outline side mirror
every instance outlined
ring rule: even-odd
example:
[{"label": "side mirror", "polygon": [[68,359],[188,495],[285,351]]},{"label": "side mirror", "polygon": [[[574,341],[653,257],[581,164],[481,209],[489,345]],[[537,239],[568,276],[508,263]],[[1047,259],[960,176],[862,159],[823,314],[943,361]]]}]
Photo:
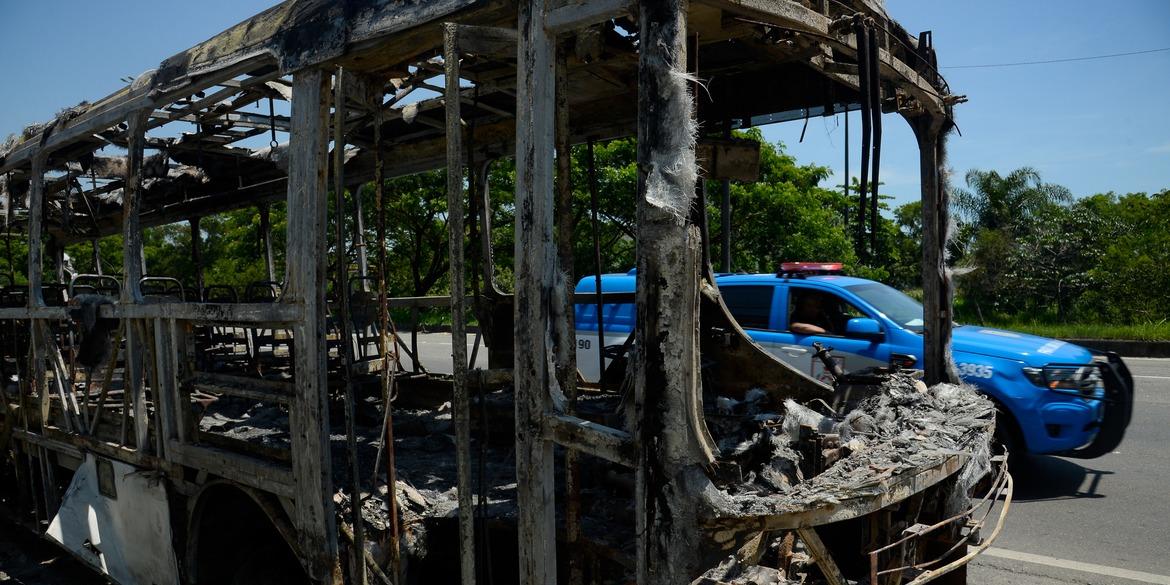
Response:
[{"label": "side mirror", "polygon": [[845,333],[846,337],[860,338],[865,339],[881,339],[884,335],[879,324],[876,320],[869,318],[851,318],[846,324]]}]

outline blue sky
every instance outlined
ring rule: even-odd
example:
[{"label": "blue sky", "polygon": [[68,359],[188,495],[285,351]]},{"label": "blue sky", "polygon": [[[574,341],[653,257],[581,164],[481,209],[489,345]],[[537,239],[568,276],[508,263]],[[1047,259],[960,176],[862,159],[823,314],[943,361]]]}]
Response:
[{"label": "blue sky", "polygon": [[[954,92],[967,95],[971,101],[956,108],[961,134],[950,141],[949,164],[959,185],[968,168],[1007,170],[1026,165],[1038,168],[1045,180],[1065,185],[1079,196],[1105,191],[1128,192],[1170,189],[1170,51],[1102,60],[1015,67],[964,69],[946,67],[1089,56],[1170,47],[1170,2],[1163,0],[1128,0],[1106,4],[1084,0],[982,0],[975,2],[928,0],[888,0],[890,14],[913,33],[932,29],[943,72]],[[105,96],[124,84],[118,80],[156,66],[161,60],[211,36],[272,4],[263,0],[202,0],[196,3],[171,0],[96,2],[89,0],[0,1],[0,139],[31,122],[48,119],[60,108]],[[833,183],[839,184],[843,165],[843,128],[839,117],[810,119],[804,142],[799,144],[800,121],[765,128],[765,137],[784,142],[799,161],[827,165],[834,170]],[[883,193],[894,194],[898,203],[918,198],[917,146],[907,125],[894,115],[885,117],[882,162]],[[859,118],[855,112],[851,121],[852,171],[856,174],[859,157]]]}]

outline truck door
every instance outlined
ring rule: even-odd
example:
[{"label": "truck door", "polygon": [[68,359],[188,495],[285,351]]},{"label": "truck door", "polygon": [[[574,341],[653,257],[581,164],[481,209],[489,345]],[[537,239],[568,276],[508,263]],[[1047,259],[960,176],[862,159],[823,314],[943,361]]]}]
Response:
[{"label": "truck door", "polygon": [[731,314],[754,341],[773,354],[779,355],[777,338],[782,302],[779,286],[764,284],[720,284],[720,293]]},{"label": "truck door", "polygon": [[[830,382],[822,363],[813,354],[813,343],[818,342],[833,349],[832,355],[841,363],[843,369],[848,372],[868,367],[889,365],[889,350],[884,341],[884,331],[874,334],[846,333],[850,319],[862,319],[873,320],[882,328],[881,321],[866,313],[841,295],[826,289],[790,283],[787,287],[781,288],[781,303],[779,331],[772,336],[775,345],[774,354],[814,377]],[[808,305],[802,307],[806,312],[804,319],[815,321],[814,325],[824,329],[824,333],[798,333],[792,331],[793,316],[801,318],[800,310],[808,295],[818,295],[818,302],[812,304],[821,307],[814,311],[816,315],[807,315]]]}]

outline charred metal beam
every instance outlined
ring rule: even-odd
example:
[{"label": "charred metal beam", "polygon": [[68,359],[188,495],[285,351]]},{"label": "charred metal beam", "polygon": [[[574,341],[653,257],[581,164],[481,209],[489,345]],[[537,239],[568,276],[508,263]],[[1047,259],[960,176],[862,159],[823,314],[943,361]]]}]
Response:
[{"label": "charred metal beam", "polygon": [[924,115],[910,121],[920,148],[921,193],[923,220],[923,250],[922,267],[924,326],[924,347],[923,366],[925,371],[924,380],[928,385],[958,381],[950,351],[951,332],[953,325],[952,282],[945,265],[945,251],[949,218],[949,196],[944,184],[943,174],[945,134],[943,128],[944,121],[933,116]]},{"label": "charred metal beam", "polygon": [[633,4],[633,0],[596,0],[590,1],[572,0],[562,6],[549,10],[545,18],[545,24],[548,30],[555,34],[574,30],[601,23],[630,12]]},{"label": "charred metal beam", "polygon": [[636,554],[638,583],[644,585],[689,583],[699,571],[695,486],[702,476],[695,442],[694,413],[701,407],[696,319],[699,305],[700,235],[698,228],[687,221],[696,184],[695,119],[687,72],[687,0],[640,0],[638,118],[637,129],[638,177],[637,222],[638,228],[635,344],[638,348],[634,364],[635,439],[638,451],[636,474]]},{"label": "charred metal beam", "polygon": [[294,359],[297,393],[289,415],[296,491],[295,523],[309,576],[323,581],[331,574],[338,547],[333,501],[327,394],[326,306],[324,297],[326,272],[326,226],[329,77],[324,70],[310,69],[294,75],[293,86],[291,148],[289,153],[288,212],[286,285],[282,302],[301,305],[303,313],[294,325]]},{"label": "charred metal beam", "polygon": [[451,320],[451,335],[454,421],[456,429],[457,494],[459,502],[459,528],[461,583],[472,585],[476,583],[475,560],[475,528],[471,481],[471,466],[470,400],[467,384],[466,328],[465,317],[464,249],[465,231],[463,121],[461,117],[460,82],[460,67],[459,24],[444,23],[445,108],[446,120],[446,178]]},{"label": "charred metal beam", "polygon": [[516,187],[515,290],[514,317],[517,498],[519,510],[518,531],[520,546],[519,584],[524,585],[555,585],[557,577],[553,443],[545,438],[543,417],[550,409],[549,393],[556,381],[548,356],[553,349],[547,346],[552,332],[551,318],[558,279],[553,229],[553,170],[550,155],[554,149],[554,40],[543,25],[547,0],[527,0],[520,3],[518,17],[516,149]]}]

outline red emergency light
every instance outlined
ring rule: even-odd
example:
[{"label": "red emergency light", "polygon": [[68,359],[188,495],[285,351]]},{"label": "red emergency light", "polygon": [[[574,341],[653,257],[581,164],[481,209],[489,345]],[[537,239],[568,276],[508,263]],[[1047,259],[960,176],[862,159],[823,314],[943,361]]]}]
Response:
[{"label": "red emergency light", "polygon": [[827,274],[840,274],[843,270],[843,263],[837,262],[785,262],[781,264],[781,269],[777,276],[785,276],[790,275],[797,276]]}]

